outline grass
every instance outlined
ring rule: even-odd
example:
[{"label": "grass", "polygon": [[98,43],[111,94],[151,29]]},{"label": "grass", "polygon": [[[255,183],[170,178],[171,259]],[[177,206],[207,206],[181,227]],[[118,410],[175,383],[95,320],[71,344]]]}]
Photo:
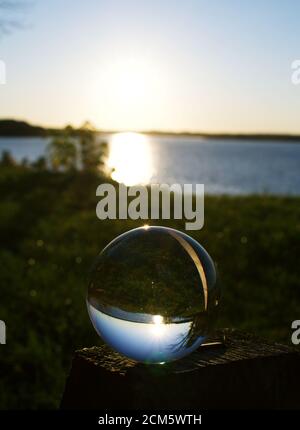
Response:
[{"label": "grass", "polygon": [[[0,188],[1,274],[0,319],[5,321],[7,326],[7,345],[1,347],[0,364],[0,408],[54,408],[58,407],[74,349],[91,346],[100,342],[91,324],[86,310],[85,299],[88,273],[95,257],[104,246],[120,233],[145,223],[144,221],[98,221],[95,212],[97,200],[94,192],[102,179],[91,174],[76,172],[66,174],[35,170],[17,166],[0,168]],[[249,330],[273,340],[290,343],[291,322],[300,317],[299,262],[300,240],[300,199],[289,197],[251,196],[247,197],[216,197],[208,196],[205,200],[205,226],[201,231],[190,232],[209,252],[217,264],[223,289],[222,310],[219,325]],[[184,230],[184,220],[159,223]]]}]

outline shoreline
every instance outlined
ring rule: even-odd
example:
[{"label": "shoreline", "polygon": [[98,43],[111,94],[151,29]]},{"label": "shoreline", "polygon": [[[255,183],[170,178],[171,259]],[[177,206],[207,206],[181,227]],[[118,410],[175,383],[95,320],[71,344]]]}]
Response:
[{"label": "shoreline", "polygon": [[[300,143],[300,134],[280,133],[231,133],[219,132],[219,133],[196,131],[193,132],[184,130],[182,131],[170,131],[148,130],[137,131],[133,130],[99,130],[95,128],[90,130],[92,132],[101,135],[105,135],[126,132],[138,133],[152,136],[171,137],[200,138],[209,139],[232,140],[259,141],[268,142],[268,141],[277,142],[285,142]],[[67,132],[75,135],[81,133],[82,129],[70,126],[64,128],[46,127],[31,124],[26,121],[15,120],[11,119],[0,119],[0,137],[12,138],[37,137],[51,137],[63,134]]]}]

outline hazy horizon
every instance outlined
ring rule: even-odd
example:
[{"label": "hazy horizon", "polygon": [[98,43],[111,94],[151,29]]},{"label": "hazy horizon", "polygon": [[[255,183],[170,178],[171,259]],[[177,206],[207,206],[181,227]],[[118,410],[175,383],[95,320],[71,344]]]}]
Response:
[{"label": "hazy horizon", "polygon": [[251,132],[244,131],[240,132],[236,131],[217,131],[217,132],[209,130],[190,130],[152,129],[128,129],[124,128],[120,129],[109,129],[99,128],[95,126],[92,122],[87,119],[83,121],[77,125],[71,123],[67,123],[60,125],[53,125],[36,123],[29,120],[25,118],[16,118],[0,117],[0,122],[5,120],[9,121],[24,122],[34,127],[41,127],[45,129],[62,130],[65,128],[70,126],[76,130],[78,128],[84,127],[86,123],[90,123],[90,125],[94,128],[96,132],[105,134],[108,133],[123,133],[152,134],[159,134],[182,135],[209,136],[247,136],[252,137],[259,136],[275,136],[283,136],[300,137],[300,129],[298,133],[279,132],[277,133],[271,132],[261,132],[249,131]]}]

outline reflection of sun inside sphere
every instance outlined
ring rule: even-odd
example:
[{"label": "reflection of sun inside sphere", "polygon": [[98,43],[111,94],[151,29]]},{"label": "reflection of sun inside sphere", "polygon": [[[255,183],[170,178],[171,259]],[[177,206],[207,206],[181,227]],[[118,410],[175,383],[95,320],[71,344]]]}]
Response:
[{"label": "reflection of sun inside sphere", "polygon": [[170,228],[146,226],[148,228],[138,228],[125,233],[114,240],[103,250],[97,260],[92,273],[88,291],[87,302],[90,317],[97,332],[106,343],[119,352],[137,361],[159,363],[179,359],[192,352],[204,342],[215,319],[216,309],[219,302],[219,292],[214,264],[209,255],[201,245],[186,234]]}]

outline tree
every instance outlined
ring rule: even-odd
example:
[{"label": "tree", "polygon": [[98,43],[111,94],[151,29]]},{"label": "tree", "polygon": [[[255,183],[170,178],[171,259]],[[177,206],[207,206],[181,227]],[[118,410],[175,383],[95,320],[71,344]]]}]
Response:
[{"label": "tree", "polygon": [[61,137],[60,138],[56,138],[51,141],[47,148],[47,155],[52,169],[56,171],[60,170],[64,171],[76,169],[77,159],[77,154],[76,145],[74,141],[69,138]]},{"label": "tree", "polygon": [[48,146],[48,159],[53,170],[60,170],[64,171],[79,168],[85,172],[99,173],[104,171],[105,159],[108,152],[108,144],[105,142],[99,142],[96,130],[92,127],[90,123],[86,122],[81,128],[75,129],[71,126],[66,126],[61,136],[53,140]]},{"label": "tree", "polygon": [[47,168],[47,161],[45,157],[44,156],[40,156],[39,158],[32,163],[32,167],[37,170],[46,170]]},{"label": "tree", "polygon": [[11,167],[16,165],[16,161],[15,160],[9,151],[5,150],[2,153],[1,159],[0,162],[1,167]]},{"label": "tree", "polygon": [[93,172],[98,172],[102,170],[105,162],[105,158],[107,154],[108,150],[108,146],[106,142],[100,142],[97,140],[97,136],[95,128],[88,122],[85,122],[83,126],[79,130],[80,159],[83,170]]}]

